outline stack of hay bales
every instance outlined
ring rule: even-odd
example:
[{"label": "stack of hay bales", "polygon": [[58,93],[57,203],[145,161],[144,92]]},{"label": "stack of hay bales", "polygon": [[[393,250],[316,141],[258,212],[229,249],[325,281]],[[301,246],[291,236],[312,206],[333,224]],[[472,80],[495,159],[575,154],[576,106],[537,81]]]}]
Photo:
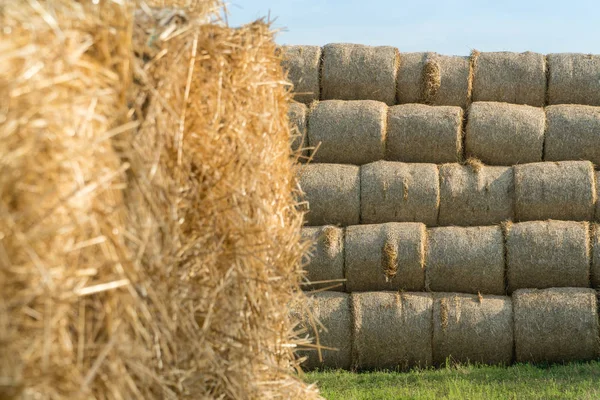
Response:
[{"label": "stack of hay bales", "polygon": [[[351,343],[352,368],[365,369],[422,367],[451,361],[508,364],[516,361],[555,362],[593,359],[600,356],[600,337],[595,289],[600,289],[600,183],[600,100],[597,77],[600,73],[600,57],[580,54],[496,53],[473,52],[469,57],[442,56],[434,53],[403,53],[391,48],[331,43],[322,49],[320,62],[307,70],[315,50],[306,46],[306,57],[300,61],[289,60],[292,84],[303,90],[304,81],[319,81],[321,91],[313,94],[299,129],[306,127],[308,157],[314,161],[299,174],[307,211],[304,230],[312,234],[326,229],[342,240],[316,242],[315,258],[307,262],[308,277],[319,277],[318,285],[306,285],[318,303],[328,279],[351,298],[349,307],[340,312],[352,320],[352,330],[335,333],[336,323],[319,344],[330,351],[345,336]],[[337,360],[322,352],[318,363],[309,362],[309,367],[338,366]],[[302,80],[295,72],[303,68],[311,75]],[[340,317],[322,314],[326,306],[318,310],[323,321]],[[319,352],[307,351],[309,361]]]}]

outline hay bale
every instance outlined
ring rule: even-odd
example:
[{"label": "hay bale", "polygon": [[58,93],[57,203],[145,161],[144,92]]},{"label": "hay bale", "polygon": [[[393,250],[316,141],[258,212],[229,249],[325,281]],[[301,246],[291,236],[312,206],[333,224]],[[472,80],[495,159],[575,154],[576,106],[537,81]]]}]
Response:
[{"label": "hay bale", "polygon": [[476,158],[487,164],[496,165],[510,165],[542,161],[544,143],[545,115],[543,109],[529,106],[504,103],[486,102],[476,102],[471,105],[466,130],[465,144],[467,156]]},{"label": "hay bale", "polygon": [[513,310],[511,298],[504,296],[482,295],[484,296],[454,293],[435,293],[433,307],[433,364],[439,366],[444,366],[447,360],[460,363],[473,363],[509,365],[512,361],[513,353]]},{"label": "hay bale", "polygon": [[289,105],[288,117],[290,122],[291,132],[292,137],[291,144],[291,149],[294,155],[299,156],[299,161],[303,161],[308,158],[309,154],[308,149],[309,145],[307,133],[307,106],[301,103],[294,102]]},{"label": "hay bale", "polygon": [[313,243],[309,253],[305,258],[304,264],[306,282],[303,286],[303,290],[312,290],[323,289],[339,291],[345,291],[344,276],[344,230],[333,226],[324,226],[320,227],[302,227],[302,237]]},{"label": "hay bale", "polygon": [[592,219],[594,215],[594,208],[596,201],[595,179],[593,165],[588,161],[564,161],[560,162],[548,162],[519,165],[514,166],[515,196],[515,216],[518,221],[553,219],[583,221]]},{"label": "hay bale", "polygon": [[439,167],[440,179],[440,204],[438,224],[442,226],[449,225],[470,226],[495,224],[512,218],[514,205],[514,181],[513,170],[511,167],[446,164]]},{"label": "hay bale", "polygon": [[441,227],[428,229],[427,236],[426,256],[425,260],[427,285],[430,290],[441,292],[453,292],[495,294],[499,295],[505,293],[504,276],[505,271],[504,252],[504,240],[501,226],[479,226],[477,227]]},{"label": "hay bale", "polygon": [[[469,85],[470,65],[469,57],[457,56],[445,56],[430,52],[424,67],[424,81],[425,89],[430,88],[438,88],[435,90],[423,90],[426,94],[424,99],[426,103],[439,106],[458,106],[462,108],[466,108],[470,99],[470,89]],[[438,85],[435,81],[439,81]]]},{"label": "hay bale", "polygon": [[547,54],[548,70],[548,104],[580,104],[600,106],[600,82],[598,78],[600,74],[600,56],[587,54],[563,53]]},{"label": "hay bale", "polygon": [[417,104],[408,104],[391,107],[388,113],[386,148],[386,159],[393,161],[431,163],[459,162],[462,156],[462,124],[463,112],[460,107],[440,106],[433,106]]},{"label": "hay bale", "polygon": [[578,287],[589,287],[590,268],[589,227],[588,222],[560,221],[530,221],[507,226],[506,243],[507,276],[509,292],[523,288]]},{"label": "hay bale", "polygon": [[439,199],[438,167],[433,164],[411,164],[383,161],[378,161],[373,163],[362,166],[360,173],[361,179],[360,206],[361,222],[366,224],[392,222],[422,222],[430,226],[436,224]]},{"label": "hay bale", "polygon": [[322,48],[323,54],[321,85],[322,89],[321,100],[335,99],[340,100],[375,100],[391,105],[395,104],[396,94],[396,80],[398,65],[398,51],[395,47],[383,46],[376,47],[354,44],[327,44]]},{"label": "hay bale", "polygon": [[425,225],[418,223],[387,223],[385,224],[351,226],[346,229],[345,242],[346,289],[350,292],[363,291],[399,290],[416,291],[423,291],[425,287],[424,254],[426,235]]},{"label": "hay bale", "polygon": [[308,211],[305,216],[306,223],[313,226],[328,225],[340,225],[344,226],[358,224],[360,220],[360,168],[356,166],[335,164],[310,164],[299,168],[299,182],[301,189],[305,194],[304,199],[308,204]]},{"label": "hay bale", "polygon": [[596,199],[595,216],[595,220],[599,222],[600,222],[600,172],[596,171],[595,172],[595,179]]},{"label": "hay bale", "polygon": [[528,289],[517,290],[513,295],[515,349],[517,362],[554,362],[583,361],[596,359],[599,355],[598,342],[599,331],[596,292],[592,289],[568,288],[553,288],[544,290]]},{"label": "hay bale", "polygon": [[600,164],[600,108],[582,105],[555,105],[546,108],[547,122],[544,161],[588,160],[597,165]]},{"label": "hay bale", "polygon": [[591,255],[592,259],[591,270],[591,283],[593,288],[600,288],[600,225],[593,225],[591,228]]},{"label": "hay bale", "polygon": [[472,96],[473,102],[486,101],[503,102],[517,104],[525,104],[537,107],[544,107],[546,92],[546,69],[544,55],[530,52],[521,53],[503,52],[485,52],[476,54],[474,62]]},{"label": "hay bale", "polygon": [[315,100],[319,100],[320,96],[320,76],[321,48],[318,46],[295,45],[293,46],[281,46],[282,60],[282,66],[287,72],[287,78],[293,83],[294,100],[303,103],[308,104]]},{"label": "hay bale", "polygon": [[387,112],[387,106],[383,103],[371,100],[351,101],[330,100],[317,103],[311,107],[308,131],[309,142],[313,148],[313,162],[320,162],[361,165],[383,159],[385,154],[385,136]]},{"label": "hay bale", "polygon": [[424,102],[424,76],[425,66],[431,53],[421,52],[416,52],[412,53],[400,53],[399,58],[399,64],[397,82],[397,100],[398,104],[415,103],[420,103]]},{"label": "hay bale", "polygon": [[352,293],[351,298],[354,316],[353,347],[353,361],[356,367],[361,370],[378,369],[399,369],[404,370],[414,367],[426,367],[432,364],[432,295],[427,293],[365,292],[365,293]]}]

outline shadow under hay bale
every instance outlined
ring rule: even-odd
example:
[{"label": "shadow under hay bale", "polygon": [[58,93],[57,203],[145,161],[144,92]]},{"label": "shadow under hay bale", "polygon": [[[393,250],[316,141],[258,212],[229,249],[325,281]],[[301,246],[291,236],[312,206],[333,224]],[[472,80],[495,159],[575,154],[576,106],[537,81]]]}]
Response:
[{"label": "shadow under hay bale", "polygon": [[292,155],[297,155],[301,163],[309,158],[309,153],[308,149],[309,145],[307,133],[307,112],[308,114],[307,106],[301,103],[291,103],[289,107],[288,116],[290,122],[291,132],[291,145]]},{"label": "shadow under hay bale", "polygon": [[303,286],[303,290],[311,290],[324,289],[338,291],[345,291],[344,274],[344,230],[333,226],[324,226],[320,227],[302,227],[302,235],[306,240],[310,240],[313,244],[309,255],[307,254],[304,268],[306,272],[306,282]]},{"label": "shadow under hay bale", "polygon": [[598,79],[600,72],[600,56],[587,54],[563,53],[547,54],[548,70],[549,70],[548,85],[548,104],[583,104],[587,105],[600,106],[600,82]]},{"label": "shadow under hay bale", "polygon": [[297,46],[284,46],[280,48],[282,55],[282,66],[287,72],[287,76],[293,85],[294,99],[300,103],[309,104],[315,100],[319,100],[320,94],[320,72],[321,48],[318,46],[295,45]]},{"label": "shadow under hay bale", "polygon": [[544,161],[588,160],[595,164],[600,166],[600,108],[582,105],[555,105],[546,108],[547,122],[544,157]]}]

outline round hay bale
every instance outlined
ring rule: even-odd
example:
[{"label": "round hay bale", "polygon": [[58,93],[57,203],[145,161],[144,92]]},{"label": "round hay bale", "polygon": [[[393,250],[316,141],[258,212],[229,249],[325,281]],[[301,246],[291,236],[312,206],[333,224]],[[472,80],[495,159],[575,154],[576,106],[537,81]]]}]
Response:
[{"label": "round hay bale", "polygon": [[307,132],[307,118],[307,105],[300,103],[294,102],[289,105],[288,117],[290,122],[292,136],[291,141],[291,148],[293,153],[299,156],[299,160],[303,161],[307,159],[309,155],[308,148],[309,146]]},{"label": "round hay bale", "polygon": [[462,156],[462,124],[463,112],[460,107],[442,106],[432,106],[420,104],[408,104],[390,107],[388,115],[386,147],[386,159],[393,161],[431,163],[459,162]]},{"label": "round hay bale", "polygon": [[482,296],[456,293],[435,293],[433,307],[433,363],[437,366],[443,366],[449,358],[452,362],[465,363],[473,363],[509,365],[512,361],[514,340],[513,335],[513,311],[511,297],[487,295]]},{"label": "round hay bale", "polygon": [[600,56],[588,54],[561,53],[547,55],[548,68],[549,72],[548,81],[548,104],[580,104],[600,106],[600,81],[597,76],[600,76]]},{"label": "round hay bale", "polygon": [[304,194],[304,200],[308,206],[305,216],[306,223],[313,226],[330,225],[340,225],[344,226],[358,224],[360,220],[360,170],[358,166],[334,164],[309,164],[299,168],[299,184]]},{"label": "round hay bale", "polygon": [[[433,91],[426,91],[429,95],[425,97],[425,102],[432,105],[443,106],[458,106],[464,108],[468,105],[470,94],[469,82],[470,64],[469,57],[457,56],[445,56],[430,52],[424,67],[424,72],[425,88],[432,87],[436,87],[435,80],[439,81],[437,90]],[[437,77],[435,71],[439,71]]]},{"label": "round hay bale", "polygon": [[509,292],[523,288],[578,287],[589,287],[590,268],[589,227],[588,222],[562,221],[531,221],[508,225],[506,231],[506,246],[507,276]]},{"label": "round hay bale", "polygon": [[355,367],[361,370],[380,369],[399,369],[404,370],[414,367],[427,367],[431,365],[432,359],[432,295],[427,293],[370,292],[363,293],[352,293],[351,298],[354,316],[353,347],[353,360]]},{"label": "round hay bale", "polygon": [[593,174],[595,174],[595,184],[596,194],[595,201],[596,199],[595,213],[594,211],[596,221],[600,222],[600,172],[597,171]]},{"label": "round hay bale", "polygon": [[467,157],[474,157],[487,164],[496,165],[510,165],[542,161],[544,142],[545,116],[543,108],[512,104],[493,102],[476,102],[471,105],[466,130],[465,144]]},{"label": "round hay bale", "polygon": [[361,213],[361,222],[366,224],[392,222],[422,222],[429,226],[436,225],[439,199],[439,191],[438,170],[436,164],[412,164],[383,161],[379,161],[361,166],[361,199],[360,203]]},{"label": "round hay bale", "polygon": [[592,287],[596,288],[600,288],[600,225],[593,225],[591,231],[591,246],[592,254],[591,279]]},{"label": "round hay bale", "polygon": [[580,105],[555,105],[546,108],[547,124],[544,160],[549,161],[576,160],[589,160],[598,166],[600,163],[600,107]]},{"label": "round hay bale", "polygon": [[537,107],[544,107],[546,92],[546,69],[544,55],[530,52],[521,53],[503,52],[478,53],[474,62],[472,97],[473,101],[491,101],[518,104],[526,104]]},{"label": "round hay bale", "polygon": [[489,225],[512,219],[514,206],[514,182],[513,169],[508,167],[450,164],[440,165],[440,206],[438,224],[442,226],[451,225],[468,226]]},{"label": "round hay bale", "polygon": [[318,46],[294,45],[295,46],[282,46],[281,49],[283,57],[282,67],[288,72],[288,79],[293,83],[294,100],[303,103],[308,104],[315,100],[319,100],[320,94],[320,74],[321,48]]},{"label": "round hay bale", "polygon": [[383,46],[376,47],[354,44],[327,44],[322,48],[323,54],[321,84],[322,88],[321,99],[326,100],[334,99],[341,100],[374,100],[383,102],[389,105],[395,104],[396,96],[396,79],[398,67],[398,51],[395,47]]},{"label": "round hay bale", "polygon": [[594,210],[597,196],[596,192],[594,171],[592,163],[588,161],[563,161],[561,162],[548,162],[519,165],[514,166],[515,196],[515,218],[520,221],[554,219],[562,220],[590,221],[594,216]]},{"label": "round hay bale", "polygon": [[348,292],[363,291],[401,290],[412,291],[425,291],[425,279],[424,262],[426,235],[425,225],[420,223],[387,223],[382,224],[349,226],[346,230],[345,243],[346,288]]},{"label": "round hay bale", "polygon": [[354,101],[328,100],[313,104],[310,110],[308,132],[309,141],[314,149],[312,154],[314,162],[321,162],[360,165],[383,159],[385,155],[385,136],[387,113],[387,107],[384,103],[370,100]]},{"label": "round hay bale", "polygon": [[599,332],[596,293],[593,289],[569,288],[553,288],[544,290],[530,289],[516,290],[512,297],[513,301],[514,314],[516,362],[554,362],[583,361],[596,359],[599,355],[598,342]]},{"label": "round hay bale", "polygon": [[504,277],[505,273],[504,248],[504,240],[501,226],[479,226],[477,227],[441,227],[428,229],[425,264],[427,285],[429,289],[435,292],[452,292],[494,294],[500,295],[505,293]]},{"label": "round hay bale", "polygon": [[424,74],[425,68],[428,58],[431,53],[419,52],[413,53],[400,53],[399,58],[399,65],[397,83],[397,98],[398,104],[415,103],[421,103],[425,101],[423,92],[424,84]]},{"label": "round hay bale", "polygon": [[345,291],[344,276],[344,230],[333,226],[324,226],[320,227],[302,227],[302,237],[314,243],[310,251],[310,256],[305,257],[304,264],[307,282],[303,287],[304,290],[310,290],[323,289],[339,291]]}]

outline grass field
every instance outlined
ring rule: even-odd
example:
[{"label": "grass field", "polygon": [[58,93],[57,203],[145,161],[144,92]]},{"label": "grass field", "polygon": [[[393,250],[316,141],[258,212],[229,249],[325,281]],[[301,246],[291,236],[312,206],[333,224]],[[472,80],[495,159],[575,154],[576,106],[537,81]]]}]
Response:
[{"label": "grass field", "polygon": [[317,382],[323,396],[328,400],[389,399],[483,399],[488,400],[499,399],[600,399],[600,362],[547,366],[517,365],[510,367],[467,366],[449,367],[437,370],[423,370],[404,373],[390,372],[353,373],[345,371],[327,371],[306,373],[306,380],[311,383]]}]

